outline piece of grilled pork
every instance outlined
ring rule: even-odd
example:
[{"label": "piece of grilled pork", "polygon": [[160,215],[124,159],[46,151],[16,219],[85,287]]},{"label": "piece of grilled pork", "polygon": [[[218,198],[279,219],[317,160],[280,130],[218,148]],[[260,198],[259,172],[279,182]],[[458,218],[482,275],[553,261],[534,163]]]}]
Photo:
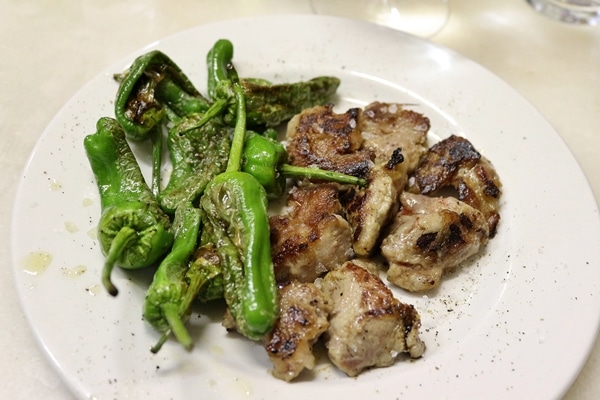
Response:
[{"label": "piece of grilled pork", "polygon": [[352,228],[352,246],[355,253],[360,256],[369,256],[378,243],[383,227],[389,224],[398,210],[398,194],[391,176],[384,171],[379,165],[375,165],[370,172],[367,186],[363,188],[359,187],[352,187],[340,193],[340,201],[344,209],[344,215]]},{"label": "piece of grilled pork", "polygon": [[289,122],[287,130],[287,149],[291,164],[302,166],[314,166],[367,178],[369,183],[365,188],[354,187],[344,193],[340,198],[345,211],[345,217],[352,227],[354,252],[361,256],[367,256],[372,253],[378,242],[382,228],[392,220],[397,210],[397,197],[407,182],[408,176],[416,167],[421,156],[426,150],[426,136],[429,129],[429,120],[420,114],[404,109],[398,104],[376,102],[369,105],[363,109],[353,108],[342,114],[335,113],[331,105],[315,107],[304,111],[296,116]]},{"label": "piece of grilled pork", "polygon": [[401,210],[397,215],[388,235],[382,240],[381,253],[389,263],[387,279],[396,285],[410,291],[425,291],[437,287],[445,270],[450,270],[478,252],[487,243],[489,236],[489,228],[486,217],[477,209],[453,197],[433,197],[405,192],[401,196]]},{"label": "piece of grilled pork", "polygon": [[271,232],[271,249],[276,279],[279,283],[294,280],[305,282],[312,282],[327,271],[336,267],[355,256],[352,247],[352,232],[349,223],[341,216],[343,212],[338,197],[337,186],[330,184],[316,184],[294,187],[290,192],[287,203],[289,211],[283,215],[271,216],[269,220]]},{"label": "piece of grilled pork", "polygon": [[334,112],[332,104],[306,109],[292,118],[288,123],[286,133],[287,151],[290,164],[305,167],[317,167],[328,170],[340,172],[355,176],[366,178],[373,164],[372,159],[372,154],[362,148],[363,139],[359,128],[359,118],[362,110],[358,108],[352,108],[341,114]]},{"label": "piece of grilled pork", "polygon": [[327,297],[312,283],[304,283],[293,281],[279,289],[280,298],[279,302],[280,316],[272,331],[263,337],[263,343],[269,358],[274,367],[272,373],[275,377],[289,382],[294,379],[305,369],[313,370],[315,363],[315,357],[312,350],[313,346],[329,326],[328,317],[331,307]]},{"label": "piece of grilled pork", "polygon": [[320,283],[321,288],[329,297],[332,309],[329,320],[329,326],[325,334],[325,342],[330,360],[339,368],[349,376],[356,376],[366,368],[391,366],[402,352],[413,358],[418,358],[424,353],[425,345],[419,337],[420,316],[413,306],[402,303],[394,297],[392,292],[378,276],[350,261],[327,273]]},{"label": "piece of grilled pork", "polygon": [[395,187],[398,193],[402,192],[407,184],[408,178],[418,166],[421,158],[428,151],[427,134],[430,128],[430,122],[428,118],[417,112],[403,108],[400,104],[393,103],[373,102],[365,107],[359,118],[359,128],[363,137],[363,148],[374,154],[374,163],[383,167],[384,171],[391,176]]},{"label": "piece of grilled pork", "polygon": [[410,191],[417,193],[436,195],[445,188],[452,187],[456,189],[458,198],[482,212],[488,222],[490,238],[495,236],[500,218],[499,209],[499,200],[501,193],[501,182],[492,164],[476,150],[470,141],[462,137],[453,135],[432,146],[417,169],[414,174],[414,183],[411,183]]}]

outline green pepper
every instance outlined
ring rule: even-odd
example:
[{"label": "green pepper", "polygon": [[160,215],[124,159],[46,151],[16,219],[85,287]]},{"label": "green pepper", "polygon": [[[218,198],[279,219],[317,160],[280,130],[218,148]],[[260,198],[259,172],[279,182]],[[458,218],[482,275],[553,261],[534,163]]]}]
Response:
[{"label": "green pepper", "polygon": [[225,83],[227,85],[231,84],[233,80],[238,80],[237,72],[235,70],[232,63],[233,55],[233,45],[229,40],[223,39],[219,39],[208,52],[206,58],[208,74],[207,89],[209,98],[214,101],[219,98],[218,90],[219,86]]},{"label": "green pepper", "polygon": [[[215,238],[210,227],[204,224],[200,230],[201,221],[205,219],[201,210],[193,207],[189,203],[180,205],[175,215],[174,225],[176,236],[172,251],[165,258],[155,273],[154,278],[147,292],[144,305],[144,319],[162,334],[159,340],[150,350],[156,354],[172,333],[183,347],[189,350],[193,347],[192,340],[184,325],[191,314],[192,305],[196,299],[204,302],[223,298],[223,284],[220,259],[214,247]],[[201,230],[200,244],[196,249],[196,241]]]},{"label": "green pepper", "polygon": [[[192,279],[197,276],[202,277],[205,282],[200,289],[196,296],[196,300],[205,303],[214,300],[223,299],[224,295],[222,270],[220,257],[215,245],[216,240],[212,238],[211,242],[200,246],[195,252],[194,259],[190,267],[187,275],[188,279]],[[205,232],[208,225],[205,225]]]},{"label": "green pepper", "polygon": [[281,196],[286,188],[286,177],[299,177],[329,181],[348,184],[366,185],[366,180],[364,179],[333,171],[324,170],[319,168],[294,166],[286,163],[287,159],[287,154],[284,147],[281,143],[266,136],[258,134],[250,131],[246,137],[243,158],[242,170],[254,176],[263,186],[267,192],[269,197],[274,198]]},{"label": "green pepper", "polygon": [[337,90],[341,82],[337,77],[321,76],[309,80],[289,83],[272,84],[264,80],[259,80],[250,78],[240,79],[240,83],[244,89],[244,93],[246,98],[247,122],[249,126],[276,126],[290,119],[295,115],[308,108],[328,103]]},{"label": "green pepper", "polygon": [[242,172],[227,172],[218,176],[212,181],[201,199],[201,206],[207,214],[208,222],[215,230],[217,250],[223,262],[224,297],[240,333],[252,339],[258,339],[271,329],[278,315],[277,304],[277,296],[270,245],[270,234],[267,209],[266,193],[258,181],[249,174]]},{"label": "green pepper", "polygon": [[[271,257],[267,194],[264,188],[251,174],[241,171],[241,162],[246,132],[246,113],[243,89],[239,84],[235,70],[231,65],[229,77],[236,101],[236,122],[226,171],[211,180],[200,200],[200,205],[206,214],[206,224],[210,226],[216,239],[216,248],[221,259],[225,300],[239,332],[249,338],[258,339],[272,328],[278,316],[278,296]],[[232,60],[221,60],[230,66]],[[223,42],[219,41],[214,46],[221,46]]]},{"label": "green pepper", "polygon": [[215,176],[225,170],[230,148],[230,128],[223,125],[220,118],[214,118],[205,114],[192,114],[183,118],[169,130],[168,143],[173,169],[168,184],[157,197],[161,206],[167,213],[173,214],[180,203],[191,202],[196,203],[209,181]]},{"label": "green pepper", "polygon": [[286,186],[286,177],[279,171],[279,166],[283,164],[287,158],[287,154],[282,144],[274,140],[254,132],[249,132],[246,137],[243,155],[242,170],[254,176],[261,184],[265,189],[269,197],[278,197],[282,195]]},{"label": "green pepper", "polygon": [[125,130],[128,139],[135,140],[142,140],[148,137],[149,133],[153,127],[161,123],[166,114],[167,107],[173,111],[175,115],[182,116],[197,112],[204,112],[210,107],[210,103],[198,91],[189,79],[171,59],[159,50],[153,50],[136,58],[128,69],[123,73],[115,75],[115,79],[119,82],[115,103],[115,117]]},{"label": "green pepper", "polygon": [[124,131],[115,119],[104,117],[98,120],[96,133],[85,136],[84,145],[100,194],[102,212],[98,227],[98,237],[105,260],[102,276],[103,284],[111,295],[115,295],[119,292],[110,279],[111,272],[115,264],[127,269],[135,269],[152,265],[170,249],[173,241],[173,235],[170,231],[171,222],[168,216],[161,210],[155,197],[145,181],[138,164],[125,137]]},{"label": "green pepper", "polygon": [[[165,336],[172,331],[180,343],[188,350],[193,346],[193,342],[184,325],[184,319],[189,315],[188,308],[181,302],[187,291],[193,291],[197,292],[197,288],[190,288],[188,282],[184,279],[188,268],[189,259],[196,248],[201,222],[201,211],[190,204],[183,204],[175,214],[173,228],[175,237],[172,249],[161,262],[146,293],[143,314],[144,319]],[[156,352],[161,346],[155,347]]]},{"label": "green pepper", "polygon": [[[209,96],[213,101],[220,98],[234,98],[231,85],[234,80],[239,82],[244,92],[246,106],[247,122],[248,126],[276,126],[288,120],[304,109],[327,103],[336,92],[340,84],[340,80],[335,77],[323,76],[304,81],[290,83],[274,84],[264,79],[250,78],[239,78],[232,62],[233,54],[233,45],[228,39],[219,39],[207,54],[208,79],[207,83]],[[235,104],[232,105],[225,119],[229,122],[235,122]]]}]

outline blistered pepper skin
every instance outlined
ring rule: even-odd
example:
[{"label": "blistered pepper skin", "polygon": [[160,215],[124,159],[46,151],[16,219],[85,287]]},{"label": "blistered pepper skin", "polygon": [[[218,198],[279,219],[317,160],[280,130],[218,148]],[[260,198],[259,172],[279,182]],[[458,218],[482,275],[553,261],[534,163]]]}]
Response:
[{"label": "blistered pepper skin", "polygon": [[171,224],[168,215],[161,210],[153,193],[146,183],[133,153],[126,140],[124,131],[115,119],[104,117],[98,120],[96,132],[85,137],[84,147],[99,189],[102,213],[98,225],[98,237],[102,251],[106,258],[103,273],[103,282],[110,294],[116,295],[117,291],[110,279],[110,274],[115,264],[127,269],[136,269],[152,265],[170,249],[174,237],[170,230]]},{"label": "blistered pepper skin", "polygon": [[179,117],[193,113],[206,111],[211,105],[198,91],[190,80],[182,71],[175,62],[159,50],[153,50],[136,58],[128,69],[123,73],[115,76],[119,84],[114,106],[115,118],[124,129],[128,139],[139,141],[147,139],[154,127],[160,124],[167,114],[167,108]]}]

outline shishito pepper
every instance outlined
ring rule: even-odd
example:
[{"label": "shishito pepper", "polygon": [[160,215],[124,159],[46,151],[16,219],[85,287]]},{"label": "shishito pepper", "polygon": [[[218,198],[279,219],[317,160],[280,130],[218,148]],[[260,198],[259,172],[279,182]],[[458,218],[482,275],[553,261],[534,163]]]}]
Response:
[{"label": "shishito pepper", "polygon": [[[228,39],[219,39],[207,54],[208,79],[207,84],[209,98],[213,100],[225,97],[232,97],[231,81],[234,76],[243,90],[246,104],[246,118],[248,126],[276,126],[286,121],[304,109],[327,103],[336,92],[340,84],[339,77],[321,76],[309,80],[289,83],[274,84],[264,79],[248,78],[239,78],[232,63],[233,53],[233,45]],[[234,104],[228,115],[230,120],[235,121]]]},{"label": "shishito pepper", "polygon": [[97,131],[85,137],[84,145],[100,194],[102,212],[98,227],[98,237],[102,251],[106,257],[102,275],[102,282],[111,295],[115,295],[119,292],[112,282],[110,276],[115,264],[127,269],[135,269],[152,265],[170,249],[173,242],[173,235],[170,230],[171,224],[168,215],[161,210],[153,193],[146,183],[133,153],[125,137],[124,131],[115,119],[104,117],[97,120]]},{"label": "shishito pepper", "polygon": [[247,120],[249,126],[276,126],[288,120],[305,109],[318,105],[326,104],[336,92],[340,84],[339,78],[327,76],[321,76],[305,81],[273,84],[267,81],[249,78],[239,80],[243,88],[246,99]]},{"label": "shishito pepper", "polygon": [[163,119],[167,114],[167,108],[171,110],[175,115],[182,116],[197,112],[203,112],[209,109],[211,104],[200,93],[189,79],[175,63],[166,55],[158,50],[153,50],[136,58],[131,65],[124,73],[115,75],[115,79],[120,82],[115,101],[115,117],[125,131],[128,139],[137,140],[143,140],[148,137],[152,128],[161,123]]},{"label": "shishito pepper", "polygon": [[[226,65],[236,102],[236,121],[230,154],[226,171],[211,180],[200,200],[200,205],[206,214],[206,222],[213,231],[216,241],[216,249],[221,259],[225,300],[239,332],[249,338],[258,339],[272,328],[278,316],[278,294],[275,281],[270,245],[270,232],[267,209],[268,205],[267,194],[263,187],[251,174],[241,171],[241,162],[246,132],[246,111],[244,94],[230,59],[222,59],[222,65]],[[220,46],[227,45],[226,41],[218,41],[213,49],[216,53],[220,53]]]},{"label": "shishito pepper", "polygon": [[230,171],[218,176],[212,181],[201,199],[201,206],[208,216],[208,223],[212,225],[215,232],[217,252],[222,260],[224,297],[239,332],[251,339],[258,339],[270,330],[278,317],[278,304],[270,245],[270,232],[267,211],[266,191],[252,175],[239,171]]},{"label": "shishito pepper", "polygon": [[158,195],[158,199],[161,206],[167,213],[174,213],[179,204],[187,202],[196,203],[209,181],[215,176],[225,170],[227,163],[230,147],[230,139],[231,129],[224,125],[220,118],[214,118],[205,114],[195,113],[183,118],[169,130],[167,142],[173,168],[168,184]]},{"label": "shishito pepper", "polygon": [[[215,249],[216,240],[209,226],[202,224],[203,212],[189,203],[184,203],[177,208],[173,225],[175,233],[175,240],[171,251],[160,264],[146,293],[143,315],[144,319],[162,334],[159,340],[150,350],[156,354],[172,333],[184,348],[191,350],[193,341],[184,325],[191,313],[191,309],[195,300],[205,301],[223,298],[223,285],[220,259]],[[196,243],[200,237],[200,244]]]},{"label": "shishito pepper", "polygon": [[175,237],[172,249],[161,262],[146,293],[143,314],[144,319],[160,332],[167,336],[169,332],[173,332],[178,341],[187,349],[191,349],[193,342],[184,325],[184,320],[188,315],[188,310],[182,303],[182,299],[189,290],[197,292],[197,288],[190,288],[189,282],[184,279],[187,271],[190,258],[196,248],[201,224],[201,211],[190,204],[184,204],[178,208],[174,219],[173,228]]},{"label": "shishito pepper", "polygon": [[275,198],[281,196],[286,189],[286,177],[298,177],[328,181],[347,184],[366,185],[366,180],[364,179],[341,173],[334,171],[330,171],[317,168],[294,166],[286,163],[287,159],[287,154],[283,145],[279,142],[269,137],[252,132],[249,132],[246,138],[243,154],[242,170],[252,175],[261,183],[268,193],[269,197]]}]

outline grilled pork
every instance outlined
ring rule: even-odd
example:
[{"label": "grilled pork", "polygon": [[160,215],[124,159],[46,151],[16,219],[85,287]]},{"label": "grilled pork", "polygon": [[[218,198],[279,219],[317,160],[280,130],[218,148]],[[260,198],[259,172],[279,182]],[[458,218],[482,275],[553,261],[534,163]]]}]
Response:
[{"label": "grilled pork", "polygon": [[328,317],[330,310],[330,305],[323,292],[312,283],[303,283],[292,281],[280,289],[280,316],[273,330],[263,338],[264,346],[274,367],[272,372],[275,377],[287,381],[293,380],[305,369],[313,370],[315,363],[315,357],[312,351],[312,347],[329,326]]},{"label": "grilled pork", "polygon": [[322,289],[328,295],[332,308],[329,321],[329,326],[325,334],[325,342],[330,360],[349,376],[356,376],[365,369],[375,367],[384,367],[392,365],[399,354],[405,353],[414,358],[420,357],[425,349],[425,345],[419,337],[420,318],[413,306],[404,304],[395,298],[392,292],[380,278],[350,261],[328,273],[321,282]]},{"label": "grilled pork", "polygon": [[352,246],[355,253],[360,256],[369,256],[378,243],[382,228],[393,220],[394,216],[398,209],[398,193],[390,176],[377,165],[370,172],[368,185],[364,188],[354,187],[340,194],[340,199],[345,211],[345,216],[352,228]]},{"label": "grilled pork", "polygon": [[389,235],[384,238],[381,247],[381,253],[389,263],[387,279],[398,286],[410,291],[422,291],[429,290],[438,286],[444,271],[457,267],[462,262],[475,254],[487,243],[489,236],[489,228],[486,218],[480,211],[453,197],[433,197],[405,192],[401,196],[401,209],[390,229]]},{"label": "grilled pork", "polygon": [[287,149],[291,163],[300,166],[314,166],[367,178],[369,183],[366,188],[352,188],[344,193],[340,199],[345,210],[345,216],[352,228],[353,251],[360,256],[369,256],[378,244],[382,228],[392,220],[397,210],[397,197],[406,184],[409,175],[416,167],[420,158],[427,150],[426,137],[429,126],[429,120],[420,114],[404,109],[398,104],[376,102],[369,105],[363,110],[354,108],[342,114],[334,113],[331,106],[319,106],[304,111],[292,119],[288,125],[287,135],[288,145]]},{"label": "grilled pork", "polygon": [[430,120],[419,113],[405,109],[400,104],[375,102],[366,106],[360,116],[359,127],[364,140],[363,148],[375,155],[374,163],[383,167],[384,171],[391,176],[395,187],[398,193],[403,191],[407,183],[409,175],[414,171],[419,164],[421,157],[428,151],[427,134],[430,128]]},{"label": "grilled pork", "polygon": [[500,218],[499,209],[499,200],[501,193],[501,182],[492,164],[475,149],[471,142],[462,137],[453,135],[432,146],[427,153],[424,159],[414,174],[414,184],[410,186],[410,191],[423,194],[436,195],[444,188],[451,187],[456,189],[458,198],[482,212],[487,220],[489,227],[490,238],[495,236]]},{"label": "grilled pork", "polygon": [[336,185],[324,184],[293,187],[288,199],[288,206],[289,210],[286,214],[270,217],[272,258],[274,265],[276,280],[282,282],[293,280],[304,282],[312,282],[321,275],[353,257],[351,228],[348,222],[341,216],[342,210],[338,197]]},{"label": "grilled pork", "polygon": [[288,157],[291,164],[306,167],[317,167],[328,170],[340,172],[359,177],[366,177],[373,164],[371,153],[361,148],[363,140],[361,133],[358,128],[360,115],[362,110],[358,108],[352,108],[342,114],[334,113],[332,104],[324,106],[318,106],[305,110],[291,119],[288,124],[286,136]]}]

